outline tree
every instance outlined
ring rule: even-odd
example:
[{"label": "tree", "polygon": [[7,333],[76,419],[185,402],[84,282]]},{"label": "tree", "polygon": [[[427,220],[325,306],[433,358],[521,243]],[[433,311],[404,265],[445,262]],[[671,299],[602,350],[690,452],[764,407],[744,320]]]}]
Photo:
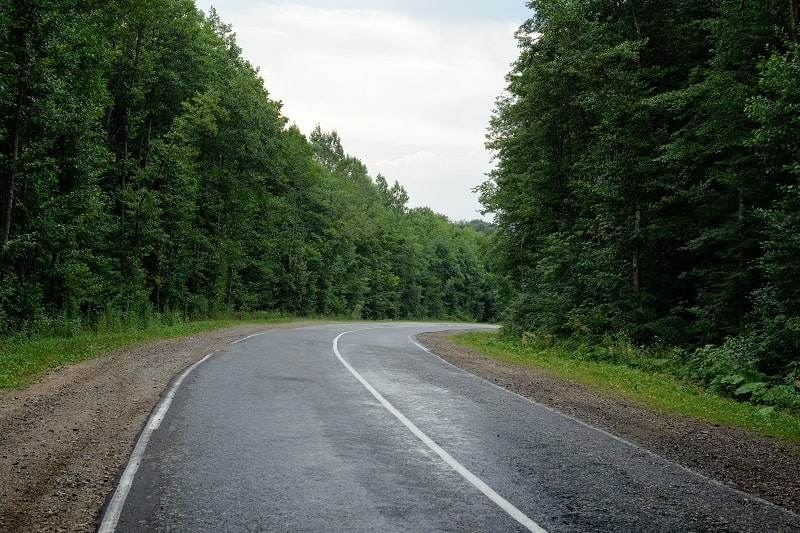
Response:
[{"label": "tree", "polygon": [[385,177],[378,173],[376,178],[376,182],[381,200],[385,208],[397,213],[401,213],[407,210],[406,204],[408,203],[409,197],[406,191],[396,180],[390,188]]},{"label": "tree", "polygon": [[440,217],[426,215],[419,226],[407,207],[408,193],[379,174],[374,181],[359,158],[346,154],[337,133],[314,129],[307,140],[282,114],[281,103],[272,99],[256,69],[243,59],[232,29],[213,10],[207,18],[189,0],[115,1],[89,6],[75,0],[53,2],[0,0],[0,301],[0,333],[34,330],[58,317],[92,322],[105,315],[145,325],[154,312],[203,317],[218,312],[263,310],[362,318],[476,316],[484,309],[483,262],[474,243]]},{"label": "tree", "polygon": [[0,84],[0,181],[2,188],[0,212],[0,320],[6,328],[19,328],[48,312],[77,313],[86,302],[93,299],[97,281],[90,273],[92,237],[91,227],[99,222],[103,202],[96,181],[107,160],[98,123],[105,102],[102,75],[107,57],[102,38],[96,31],[98,9],[85,9],[77,2],[66,0],[55,2],[19,2],[3,1],[0,13],[2,20]]},{"label": "tree", "polygon": [[786,52],[776,51],[760,64],[759,94],[751,99],[747,108],[749,116],[757,125],[749,142],[760,162],[766,178],[775,189],[775,198],[758,213],[765,224],[761,245],[764,253],[756,265],[764,281],[763,285],[754,291],[755,308],[752,328],[746,333],[759,339],[758,359],[761,363],[761,370],[769,373],[786,374],[795,369],[800,356],[800,293],[796,281],[800,275],[800,239],[797,231],[800,226],[800,145],[796,133],[800,124],[800,48],[797,41],[797,14],[795,9],[788,25]]},{"label": "tree", "polygon": [[675,130],[672,141],[665,145],[664,158],[671,174],[683,178],[672,196],[679,197],[689,214],[687,227],[695,228],[693,234],[686,235],[683,247],[689,258],[683,278],[694,287],[695,300],[690,310],[697,318],[694,334],[701,343],[717,342],[727,335],[734,335],[744,330],[750,306],[748,295],[760,282],[757,272],[752,269],[753,262],[760,254],[759,236],[763,227],[756,214],[758,209],[768,203],[772,189],[747,143],[754,124],[743,110],[756,89],[758,59],[775,41],[773,27],[780,22],[776,16],[779,2],[722,2],[715,5],[713,17],[709,21],[709,60],[694,71],[692,83],[674,95],[682,125]]},{"label": "tree", "polygon": [[533,2],[534,16],[519,32],[521,55],[509,77],[508,96],[499,99],[487,146],[497,152],[498,166],[482,190],[482,202],[498,221],[497,249],[513,295],[508,320],[517,329],[541,329],[561,333],[622,333],[643,341],[671,333],[678,339],[682,334],[675,321],[690,292],[680,280],[684,262],[677,252],[683,242],[672,230],[682,227],[669,209],[679,204],[672,197],[681,174],[666,171],[661,152],[677,122],[669,95],[685,88],[690,74],[704,61],[703,32],[696,24],[709,14],[707,6],[687,6],[679,2],[626,1],[614,3],[580,0],[566,0],[558,2]]}]

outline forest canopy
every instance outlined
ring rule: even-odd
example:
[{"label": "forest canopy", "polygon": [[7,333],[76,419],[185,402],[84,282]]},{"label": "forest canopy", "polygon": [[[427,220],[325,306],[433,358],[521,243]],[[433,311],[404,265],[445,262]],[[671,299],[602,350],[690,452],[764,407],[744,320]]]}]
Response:
[{"label": "forest canopy", "polygon": [[773,383],[796,390],[800,383],[800,54],[797,0],[718,0],[698,2],[679,0],[532,0],[532,16],[517,33],[521,53],[507,77],[508,91],[498,98],[487,145],[496,155],[496,168],[480,189],[482,202],[499,226],[493,245],[499,276],[503,281],[501,301],[510,302],[502,317],[507,331],[594,340],[625,339],[635,344],[682,347],[690,373],[721,388]]},{"label": "forest canopy", "polygon": [[336,132],[316,130],[305,136],[282,115],[281,104],[271,98],[257,70],[243,58],[232,29],[213,10],[207,16],[189,0],[115,0],[89,3],[81,0],[0,0],[0,335],[41,330],[49,324],[68,322],[88,325],[109,313],[121,315],[173,314],[182,318],[198,318],[231,311],[271,311],[294,315],[376,319],[398,318],[488,320],[493,312],[489,273],[479,250],[487,236],[425,209],[408,209],[405,189],[381,176],[371,177],[360,160],[346,153]]}]

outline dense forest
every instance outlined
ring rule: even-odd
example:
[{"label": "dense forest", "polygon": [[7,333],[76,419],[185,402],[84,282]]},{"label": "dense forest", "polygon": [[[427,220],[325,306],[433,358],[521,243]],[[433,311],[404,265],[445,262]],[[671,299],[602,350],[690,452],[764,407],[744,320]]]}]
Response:
[{"label": "dense forest", "polygon": [[636,345],[679,346],[692,376],[721,390],[731,388],[742,394],[795,395],[800,384],[800,56],[797,0],[532,0],[532,17],[517,33],[521,53],[508,76],[508,91],[498,98],[487,145],[496,154],[496,168],[479,190],[484,207],[495,216],[499,228],[493,242],[497,272],[502,280],[502,300],[510,303],[503,319],[509,332],[612,341],[623,339]]},{"label": "dense forest", "polygon": [[670,348],[690,377],[722,392],[742,392],[780,405],[783,396],[800,405],[800,55],[797,0],[532,0],[531,17],[517,33],[520,51],[490,122],[487,145],[497,158],[495,168],[477,192],[494,222],[455,223],[425,208],[409,209],[407,192],[346,153],[336,131],[300,132],[269,94],[257,70],[244,59],[233,32],[213,10],[207,16],[189,0],[51,0],[0,0],[0,335],[58,332],[60,328],[87,327],[110,316],[188,319],[242,311],[364,319],[501,319],[508,334]]},{"label": "dense forest", "polygon": [[306,137],[281,114],[281,103],[271,99],[257,70],[244,60],[232,30],[213,11],[207,16],[189,0],[46,0],[0,0],[0,334],[56,331],[65,324],[85,327],[108,315],[194,318],[234,311],[271,311],[294,315],[376,319],[438,318],[487,320],[493,312],[490,276],[479,249],[487,237],[480,225],[457,224],[425,208],[408,209],[406,190],[380,175],[373,178],[359,159],[345,153],[337,132],[312,131]]}]

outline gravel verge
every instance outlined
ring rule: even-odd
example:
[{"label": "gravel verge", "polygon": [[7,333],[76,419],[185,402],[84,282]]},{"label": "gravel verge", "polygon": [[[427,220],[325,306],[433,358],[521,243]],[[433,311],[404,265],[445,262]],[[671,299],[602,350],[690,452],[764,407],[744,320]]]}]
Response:
[{"label": "gravel verge", "polygon": [[656,454],[716,481],[761,498],[796,513],[800,513],[800,445],[785,439],[767,437],[737,428],[717,425],[691,418],[667,414],[655,409],[632,404],[628,401],[561,378],[545,370],[523,368],[488,357],[447,340],[448,332],[419,335],[418,339],[432,351],[447,361],[512,392],[625,439]]},{"label": "gravel verge", "polygon": [[0,392],[0,532],[52,532],[87,532],[96,530],[100,511],[130,455],[139,433],[170,381],[182,370],[208,354],[221,349],[235,340],[257,332],[297,327],[298,323],[277,325],[249,325],[202,333],[188,337],[152,342],[132,348],[117,350],[98,358],[69,365],[46,374],[41,380],[26,389]]},{"label": "gravel verge", "polygon": [[[96,531],[99,514],[131,452],[138,435],[167,385],[180,371],[206,355],[224,348],[230,342],[254,333],[297,327],[301,324],[249,325],[198,334],[190,337],[153,342],[132,348],[117,350],[102,357],[53,370],[27,389],[0,392],[0,531]],[[796,444],[760,436],[733,428],[715,426],[642,408],[533,369],[523,369],[488,358],[450,342],[441,333],[421,335],[418,339],[441,357],[500,386],[627,439],[662,456],[725,483],[796,512],[800,511],[800,448]]]}]

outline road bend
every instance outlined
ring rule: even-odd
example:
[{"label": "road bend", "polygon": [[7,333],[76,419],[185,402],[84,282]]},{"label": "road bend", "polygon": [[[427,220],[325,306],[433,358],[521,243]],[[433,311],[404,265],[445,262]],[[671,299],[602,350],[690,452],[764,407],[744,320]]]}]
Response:
[{"label": "road bend", "polygon": [[413,339],[420,332],[477,327],[435,323],[319,324],[254,336],[231,345],[183,375],[151,418],[100,527],[100,531],[505,531],[800,531],[800,517],[768,503],[709,480],[623,440],[524,399],[454,367],[424,350]]}]

